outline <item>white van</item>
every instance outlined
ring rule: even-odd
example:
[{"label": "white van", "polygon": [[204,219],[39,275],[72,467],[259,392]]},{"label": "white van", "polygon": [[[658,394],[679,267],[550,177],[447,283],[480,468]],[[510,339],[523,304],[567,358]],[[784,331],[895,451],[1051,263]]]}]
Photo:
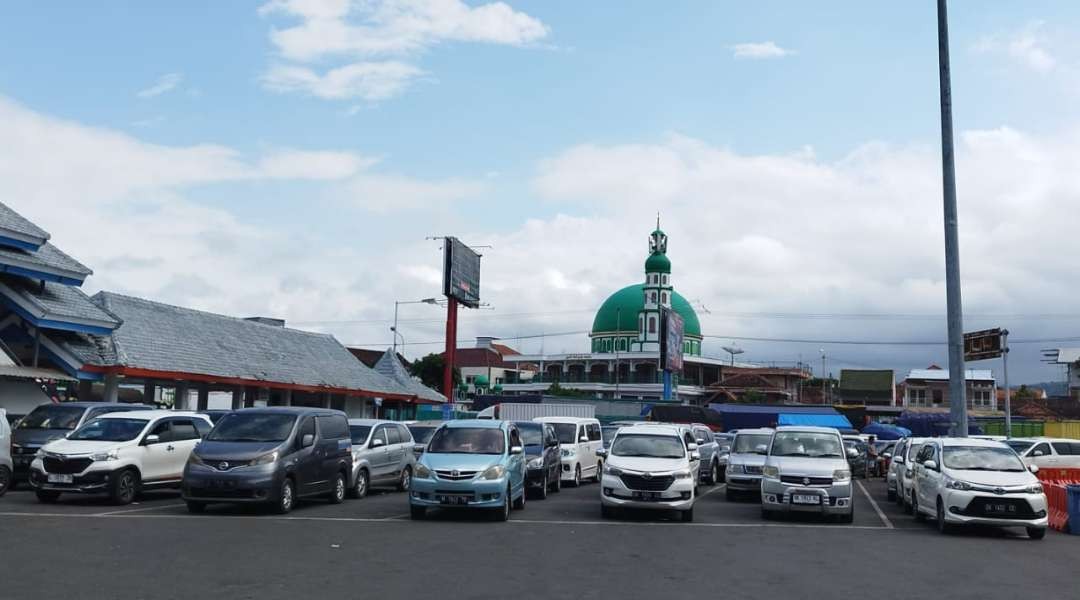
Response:
[{"label": "white van", "polygon": [[597,451],[603,448],[600,424],[596,418],[566,417],[536,417],[533,421],[551,424],[555,430],[561,446],[561,480],[578,486],[583,478],[592,478],[598,482],[601,475],[602,461],[597,455]]},{"label": "white van", "polygon": [[1040,468],[1080,468],[1080,440],[1043,437],[1034,437],[1032,438],[1016,438],[1008,439],[1005,443],[1016,451],[1026,465],[1034,465]]}]

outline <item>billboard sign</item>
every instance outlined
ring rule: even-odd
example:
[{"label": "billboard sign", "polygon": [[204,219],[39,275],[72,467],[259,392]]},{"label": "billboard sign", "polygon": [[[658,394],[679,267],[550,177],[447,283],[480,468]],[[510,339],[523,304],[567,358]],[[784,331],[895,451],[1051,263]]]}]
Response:
[{"label": "billboard sign", "polygon": [[444,270],[443,293],[449,298],[453,298],[465,306],[471,308],[477,308],[480,303],[480,255],[456,238],[448,235],[444,240]]},{"label": "billboard sign", "polygon": [[682,372],[683,366],[684,318],[672,309],[663,309],[661,325],[661,364],[663,369],[672,372]]},{"label": "billboard sign", "polygon": [[1002,332],[1001,328],[973,332],[964,334],[964,361],[975,361],[991,359],[1001,357],[1003,353]]}]

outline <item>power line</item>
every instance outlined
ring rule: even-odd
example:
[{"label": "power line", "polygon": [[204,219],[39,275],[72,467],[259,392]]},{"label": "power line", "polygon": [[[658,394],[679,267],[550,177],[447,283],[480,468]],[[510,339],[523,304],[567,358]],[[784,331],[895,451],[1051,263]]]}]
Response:
[{"label": "power line", "polygon": [[[884,341],[880,340],[839,340],[817,339],[787,338],[771,338],[722,335],[703,335],[704,338],[727,339],[745,341],[754,341],[776,343],[795,343],[841,345],[895,346],[942,346],[947,345],[947,341],[921,341],[899,340]],[[1009,340],[1015,344],[1035,344],[1073,342],[1080,341],[1080,337],[1066,337],[1060,338],[1025,339]]]}]

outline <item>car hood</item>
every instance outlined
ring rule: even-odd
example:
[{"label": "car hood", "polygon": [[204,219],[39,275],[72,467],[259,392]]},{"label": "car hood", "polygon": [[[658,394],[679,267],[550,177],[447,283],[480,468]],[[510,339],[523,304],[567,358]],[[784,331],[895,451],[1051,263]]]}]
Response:
[{"label": "car hood", "polygon": [[281,446],[283,442],[237,442],[209,441],[203,440],[196,446],[195,453],[205,461],[223,460],[228,461],[245,461],[254,459],[273,451]]},{"label": "car hood", "polygon": [[84,440],[76,441],[65,439],[59,439],[46,444],[42,449],[47,452],[66,455],[72,455],[91,454],[105,451],[122,444],[125,442],[107,441],[90,441]]},{"label": "car hood", "polygon": [[12,433],[12,440],[14,444],[33,447],[36,446],[41,446],[51,441],[64,438],[71,431],[64,429],[15,429]]},{"label": "car hood", "polygon": [[832,477],[834,471],[848,468],[848,461],[844,458],[819,458],[797,457],[767,457],[765,464],[771,466],[777,466],[781,475],[798,475],[814,477]]},{"label": "car hood", "polygon": [[431,469],[469,471],[482,471],[502,461],[503,455],[469,454],[435,454],[428,452],[423,455],[422,462]]},{"label": "car hood", "polygon": [[613,456],[608,459],[607,464],[614,468],[618,468],[632,471],[645,472],[664,472],[685,469],[689,466],[685,458],[676,459],[658,458],[626,457]]},{"label": "car hood", "polygon": [[987,486],[993,486],[1010,487],[1034,484],[1038,481],[1036,477],[1028,471],[1019,472],[952,470],[946,469],[949,476],[970,483]]},{"label": "car hood", "polygon": [[729,464],[738,464],[750,466],[764,466],[767,457],[766,455],[749,453],[741,453],[739,454],[730,454],[728,460]]}]

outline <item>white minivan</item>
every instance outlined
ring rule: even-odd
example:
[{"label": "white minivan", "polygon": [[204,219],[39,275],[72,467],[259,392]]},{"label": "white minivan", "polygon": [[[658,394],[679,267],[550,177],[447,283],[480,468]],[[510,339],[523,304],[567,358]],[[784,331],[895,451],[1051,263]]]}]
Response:
[{"label": "white minivan", "polygon": [[600,424],[596,418],[565,417],[537,417],[533,421],[552,424],[561,445],[561,480],[578,486],[583,478],[592,478],[599,482],[603,462],[597,455],[597,451],[603,448]]},{"label": "white minivan", "polygon": [[1043,437],[1035,437],[1031,438],[1013,438],[1004,442],[1016,452],[1027,466],[1033,465],[1043,468],[1080,468],[1080,440]]}]

